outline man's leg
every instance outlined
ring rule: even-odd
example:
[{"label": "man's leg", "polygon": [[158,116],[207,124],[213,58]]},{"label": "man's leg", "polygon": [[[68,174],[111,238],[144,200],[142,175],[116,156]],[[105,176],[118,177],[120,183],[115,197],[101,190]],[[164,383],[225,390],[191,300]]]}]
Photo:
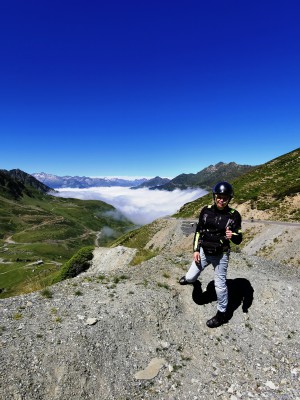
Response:
[{"label": "man's leg", "polygon": [[228,267],[229,255],[225,252],[217,264],[214,269],[214,280],[218,303],[217,306],[218,311],[222,312],[226,312],[227,307],[228,303],[228,290],[226,282],[227,271]]},{"label": "man's leg", "polygon": [[226,281],[227,272],[229,257],[229,253],[225,253],[220,257],[214,257],[213,264],[215,273],[214,274],[214,278],[215,288],[217,296],[217,313],[214,317],[207,321],[207,326],[211,328],[217,327],[223,324],[226,320],[226,311],[228,303],[228,291]]},{"label": "man's leg", "polygon": [[194,283],[197,280],[201,273],[208,264],[204,253],[202,249],[200,249],[200,259],[201,257],[200,263],[196,263],[194,260],[185,276],[182,277],[179,281],[180,285],[190,284]]}]

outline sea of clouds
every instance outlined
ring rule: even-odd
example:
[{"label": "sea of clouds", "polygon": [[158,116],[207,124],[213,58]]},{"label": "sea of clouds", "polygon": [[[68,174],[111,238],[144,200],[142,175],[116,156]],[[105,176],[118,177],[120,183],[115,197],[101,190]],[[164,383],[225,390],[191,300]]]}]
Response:
[{"label": "sea of clouds", "polygon": [[162,217],[172,215],[185,204],[205,195],[207,191],[200,189],[174,190],[173,192],[166,191],[143,189],[133,190],[127,187],[95,187],[93,188],[78,189],[76,188],[61,188],[57,190],[56,196],[67,198],[74,198],[86,200],[100,200],[112,205],[121,213],[134,223],[138,225],[144,225],[150,223],[156,219]]}]

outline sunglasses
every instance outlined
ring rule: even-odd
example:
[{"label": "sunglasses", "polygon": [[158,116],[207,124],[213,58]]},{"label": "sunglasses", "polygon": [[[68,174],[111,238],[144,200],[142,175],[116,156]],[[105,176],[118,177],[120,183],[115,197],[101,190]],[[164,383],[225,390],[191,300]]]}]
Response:
[{"label": "sunglasses", "polygon": [[221,199],[225,201],[228,201],[230,197],[226,195],[218,194],[216,195],[216,199],[221,200]]}]

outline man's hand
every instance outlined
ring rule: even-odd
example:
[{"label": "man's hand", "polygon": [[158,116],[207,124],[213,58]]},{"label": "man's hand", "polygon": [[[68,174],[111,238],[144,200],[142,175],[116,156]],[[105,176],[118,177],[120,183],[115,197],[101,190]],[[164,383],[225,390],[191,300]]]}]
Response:
[{"label": "man's hand", "polygon": [[226,231],[225,235],[226,237],[226,238],[230,240],[232,237],[233,233],[227,226]]},{"label": "man's hand", "polygon": [[193,255],[193,258],[196,263],[200,263],[201,258],[200,257],[200,252],[196,251],[195,251]]}]

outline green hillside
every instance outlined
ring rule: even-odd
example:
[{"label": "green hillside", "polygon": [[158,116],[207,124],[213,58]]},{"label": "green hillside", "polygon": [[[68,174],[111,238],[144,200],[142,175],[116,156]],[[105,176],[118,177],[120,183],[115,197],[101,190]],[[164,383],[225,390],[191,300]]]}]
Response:
[{"label": "green hillside", "polygon": [[[239,205],[247,202],[253,210],[268,210],[270,214],[275,220],[295,221],[299,221],[300,217],[299,208],[291,206],[292,200],[300,191],[300,148],[270,161],[265,164],[259,166],[235,179],[229,182],[234,186],[235,195],[232,204]],[[175,215],[175,217],[193,217],[198,216],[200,208],[206,204],[210,204],[212,200],[211,193],[203,197],[184,205]]]},{"label": "green hillside", "polygon": [[[90,245],[106,245],[135,226],[124,217],[119,215],[114,207],[101,201],[70,199],[56,197],[49,195],[27,183],[23,183],[6,176],[2,169],[1,173],[0,190],[0,298],[37,289],[41,286],[46,286],[64,263],[72,257],[80,248]],[[108,227],[109,236],[99,233],[104,227]]]},{"label": "green hillside", "polygon": [[[300,187],[300,149],[291,152],[253,169],[236,179],[231,181],[235,190],[235,196],[232,202],[233,206],[238,206],[248,203],[250,208],[261,210],[268,210],[272,219],[286,221],[300,221],[300,216],[299,207],[292,202],[294,198],[299,197]],[[125,234],[116,240],[112,245],[123,245],[129,247],[134,247],[138,249],[137,257],[139,261],[156,255],[155,249],[146,249],[145,245],[160,228],[160,225],[155,221],[152,223],[144,226],[132,232]],[[192,202],[186,204],[172,217],[181,218],[198,218],[200,209],[205,205],[212,203],[212,194],[210,193]]]}]

